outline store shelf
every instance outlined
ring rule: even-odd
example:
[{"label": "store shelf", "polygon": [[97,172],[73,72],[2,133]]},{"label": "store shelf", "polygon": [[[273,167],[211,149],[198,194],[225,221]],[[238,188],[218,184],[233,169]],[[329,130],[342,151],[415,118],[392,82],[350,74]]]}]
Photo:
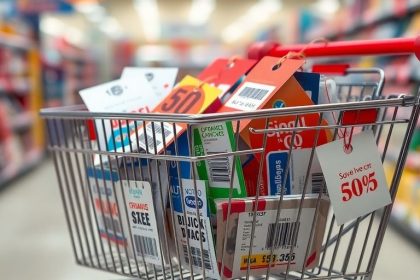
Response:
[{"label": "store shelf", "polygon": [[19,36],[2,33],[0,33],[0,45],[21,50],[29,50],[35,47],[35,46],[32,41]]},{"label": "store shelf", "polygon": [[19,132],[31,128],[34,122],[34,118],[33,113],[29,112],[25,112],[13,117],[12,121],[11,122],[11,127],[14,132]]},{"label": "store shelf", "polygon": [[6,186],[11,182],[16,179],[32,170],[34,168],[44,159],[45,155],[46,154],[42,151],[38,150],[34,150],[30,152],[29,152],[26,157],[23,161],[24,162],[21,166],[17,167],[13,167],[7,168],[0,173],[0,189],[4,188]]},{"label": "store shelf", "polygon": [[[391,215],[391,225],[401,233],[415,243],[420,245],[420,172],[419,174],[420,166],[420,152],[410,151],[408,154],[406,164],[404,169]],[[386,160],[384,165],[388,180],[390,180],[398,157],[398,152],[391,149],[387,154]]]},{"label": "store shelf", "polygon": [[408,213],[399,213],[405,210],[398,210],[405,207],[401,203],[395,202],[391,215],[390,224],[402,234],[411,240],[419,246],[420,246],[420,219],[416,218]]},{"label": "store shelf", "polygon": [[356,34],[367,29],[372,28],[385,23],[398,20],[404,17],[410,16],[420,11],[420,4],[413,4],[407,8],[405,12],[396,13],[395,11],[384,14],[382,14],[374,18],[367,20],[358,21],[353,25],[343,30],[331,30],[331,25],[325,25],[320,28],[316,29],[309,33],[309,38],[325,37],[329,40],[335,40],[341,37],[348,37]]}]

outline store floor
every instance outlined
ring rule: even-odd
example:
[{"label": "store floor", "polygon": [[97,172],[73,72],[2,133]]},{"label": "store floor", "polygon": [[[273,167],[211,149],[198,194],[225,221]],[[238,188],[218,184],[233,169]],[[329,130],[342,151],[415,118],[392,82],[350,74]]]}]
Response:
[{"label": "store floor", "polygon": [[[121,277],[81,267],[75,265],[65,222],[53,167],[51,161],[46,161],[33,172],[15,182],[0,193],[0,223],[1,227],[0,240],[0,279],[65,280],[76,279],[80,280],[89,279],[123,279]],[[393,230],[392,228],[388,228],[375,273],[374,279],[419,279],[420,271],[420,248],[415,246]]]}]

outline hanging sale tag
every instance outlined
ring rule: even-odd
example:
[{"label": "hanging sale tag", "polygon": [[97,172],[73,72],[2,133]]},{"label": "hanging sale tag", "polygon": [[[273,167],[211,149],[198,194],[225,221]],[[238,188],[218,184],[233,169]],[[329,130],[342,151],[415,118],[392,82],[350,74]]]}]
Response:
[{"label": "hanging sale tag", "polygon": [[221,97],[235,85],[238,81],[244,75],[254,66],[257,61],[255,60],[239,58],[233,59],[219,58],[214,61],[208,66],[200,73],[198,74],[197,78],[208,83],[213,86],[217,87],[222,91],[219,97]]},{"label": "hanging sale tag", "polygon": [[[172,67],[125,67],[123,71],[121,76],[121,80],[135,80],[140,77],[140,78],[144,77],[148,81],[151,86],[153,90],[154,95],[149,95],[145,98],[158,98],[158,101],[150,108],[150,112],[154,106],[169,94],[173,87],[178,73],[178,68]],[[137,90],[140,95],[144,94],[139,87]]]},{"label": "hanging sale tag", "polygon": [[166,252],[165,248],[161,248],[159,241],[160,231],[165,230],[162,228],[158,232],[158,227],[164,225],[161,223],[157,223],[155,212],[155,207],[153,201],[152,187],[150,183],[146,181],[139,181],[126,180],[122,181],[126,199],[126,204],[127,212],[130,218],[130,224],[132,239],[134,243],[135,255],[138,260],[142,261],[143,259],[147,263],[157,265],[161,265],[163,261],[161,252],[167,253]]},{"label": "hanging sale tag", "polygon": [[374,211],[391,203],[391,199],[389,193],[382,163],[377,148],[372,131],[366,131],[353,136],[351,143],[352,150],[346,153],[344,147],[344,138],[315,148],[326,182],[326,184],[338,225],[341,225],[356,218]]},{"label": "hanging sale tag", "polygon": [[[210,106],[219,100],[218,97],[221,90],[188,75],[182,79],[166,97],[154,108],[152,112],[157,113],[192,114],[199,114],[204,112]],[[144,127],[138,124],[138,135],[135,130],[130,136],[133,143],[138,143],[139,146],[150,153],[161,153],[163,149],[171,144],[175,138],[175,134],[179,137],[187,128],[187,124],[176,124],[174,129],[173,124],[167,122],[157,123],[148,122]]]}]

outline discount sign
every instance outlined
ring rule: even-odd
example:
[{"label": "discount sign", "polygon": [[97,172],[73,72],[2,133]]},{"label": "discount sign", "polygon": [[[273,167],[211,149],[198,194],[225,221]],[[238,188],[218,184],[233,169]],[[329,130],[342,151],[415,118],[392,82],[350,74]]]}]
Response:
[{"label": "discount sign", "polygon": [[317,147],[316,151],[324,176],[338,225],[341,225],[356,218],[385,206],[391,203],[391,201],[382,164],[373,135],[371,131],[366,131],[354,136],[351,144],[353,149],[350,153],[346,153],[343,148],[344,144],[342,139]]}]

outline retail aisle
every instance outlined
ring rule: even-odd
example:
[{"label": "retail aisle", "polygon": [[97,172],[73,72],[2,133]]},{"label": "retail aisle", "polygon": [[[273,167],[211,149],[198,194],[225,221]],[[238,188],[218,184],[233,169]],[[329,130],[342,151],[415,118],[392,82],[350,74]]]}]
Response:
[{"label": "retail aisle", "polygon": [[[121,279],[121,277],[77,266],[74,263],[68,235],[65,223],[55,176],[52,163],[48,160],[36,170],[25,177],[17,181],[11,186],[0,192],[0,224],[2,228],[0,235],[0,279],[65,280]],[[420,274],[420,248],[414,246],[389,227],[383,246],[374,279],[417,279]]]}]

